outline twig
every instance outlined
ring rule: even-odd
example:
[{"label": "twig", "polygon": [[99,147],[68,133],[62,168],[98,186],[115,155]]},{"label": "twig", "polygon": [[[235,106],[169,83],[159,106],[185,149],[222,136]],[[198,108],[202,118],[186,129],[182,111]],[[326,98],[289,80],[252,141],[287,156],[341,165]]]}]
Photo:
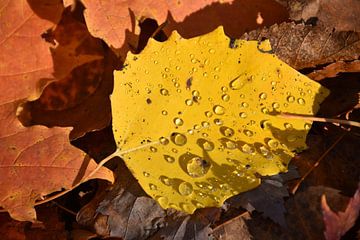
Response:
[{"label": "twig", "polygon": [[77,213],[61,205],[55,201],[53,201],[51,202],[59,208],[65,211],[66,212],[67,212],[75,216],[77,215]]},{"label": "twig", "polygon": [[295,194],[295,193],[301,184],[305,179],[305,178],[309,176],[312,172],[320,163],[331,150],[341,141],[346,134],[347,133],[343,133],[326,151],[321,155],[313,165],[299,180],[291,190],[290,192],[293,194]]},{"label": "twig", "polygon": [[290,119],[298,119],[314,121],[319,122],[328,122],[333,123],[344,124],[356,127],[360,127],[360,123],[355,121],[345,120],[341,119],[325,118],[317,117],[309,115],[296,114],[286,113],[281,113],[277,115],[277,116]]}]

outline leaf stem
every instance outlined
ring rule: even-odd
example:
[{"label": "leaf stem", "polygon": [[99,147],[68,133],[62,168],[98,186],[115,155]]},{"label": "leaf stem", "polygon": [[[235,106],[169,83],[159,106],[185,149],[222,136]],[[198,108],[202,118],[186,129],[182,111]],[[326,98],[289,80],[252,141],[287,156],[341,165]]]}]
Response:
[{"label": "leaf stem", "polygon": [[277,115],[277,116],[289,119],[297,119],[308,120],[318,122],[327,122],[340,124],[344,124],[356,127],[360,127],[360,123],[355,121],[345,120],[341,119],[325,118],[317,117],[309,115],[296,114],[288,113],[281,113]]}]

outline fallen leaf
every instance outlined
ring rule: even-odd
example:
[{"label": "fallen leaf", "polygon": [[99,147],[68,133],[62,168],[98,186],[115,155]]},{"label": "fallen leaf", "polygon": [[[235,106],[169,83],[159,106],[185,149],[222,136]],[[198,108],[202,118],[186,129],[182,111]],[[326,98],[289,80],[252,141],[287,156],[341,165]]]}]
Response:
[{"label": "fallen leaf", "polygon": [[[107,233],[111,237],[120,237],[124,239],[146,239],[157,231],[162,227],[164,223],[165,211],[152,199],[147,196],[146,195],[123,163],[121,161],[117,170],[119,174],[113,190],[107,194],[106,198],[97,206],[92,207],[97,207],[96,211],[94,227],[97,233],[102,236],[106,236]],[[78,219],[83,219],[80,212]],[[106,219],[106,223],[103,224],[104,219]],[[89,211],[88,207],[86,211]]]},{"label": "fallen leaf", "polygon": [[[36,221],[36,215],[34,207],[35,201],[40,199],[46,195],[64,188],[68,189],[79,182],[85,175],[90,173],[97,166],[95,162],[86,157],[84,153],[70,145],[68,137],[69,129],[55,128],[51,129],[41,126],[26,128],[18,121],[17,116],[23,109],[20,105],[27,100],[36,98],[41,90],[45,83],[39,83],[40,78],[52,79],[52,60],[48,44],[40,38],[41,33],[59,20],[63,8],[59,1],[29,1],[30,7],[27,2],[15,1],[0,1],[2,13],[0,19],[2,33],[0,43],[0,79],[3,93],[0,98],[0,123],[2,127],[0,133],[0,180],[1,184],[0,193],[2,197],[0,205],[9,212],[12,218],[19,220]],[[114,177],[110,171],[104,168],[91,178],[103,178],[111,181]],[[44,19],[54,20],[53,22]]]},{"label": "fallen leaf", "polygon": [[203,36],[187,40],[175,33],[163,44],[150,39],[147,47],[138,55],[129,53],[123,71],[115,71],[115,87],[111,98],[113,114],[113,130],[119,153],[146,192],[164,208],[172,208],[191,213],[197,208],[216,206],[221,206],[225,199],[254,188],[261,183],[257,175],[273,175],[286,170],[287,165],[294,154],[292,151],[306,148],[305,142],[306,134],[312,122],[300,120],[292,121],[268,114],[272,111],[301,113],[313,115],[318,110],[319,104],[327,94],[327,90],[289,67],[268,52],[270,47],[269,42],[243,41],[230,39],[224,35],[222,27],[213,32]]},{"label": "fallen leaf", "polygon": [[290,17],[294,20],[302,20],[306,21],[312,18],[316,18],[324,25],[328,27],[336,29],[336,31],[351,31],[360,32],[360,20],[358,16],[360,9],[360,2],[356,0],[312,0],[308,1],[300,0],[290,0],[288,6],[290,11]]},{"label": "fallen leaf", "polygon": [[[93,36],[101,38],[110,46],[116,48],[120,48],[124,43],[126,30],[134,32],[134,28],[131,17],[131,13],[133,13],[136,20],[138,21],[145,18],[155,18],[159,23],[163,23],[166,19],[169,11],[176,21],[181,21],[188,15],[216,1],[217,0],[204,0],[198,1],[184,0],[180,1],[176,0],[166,1],[168,0],[151,1],[146,4],[142,1],[136,0],[127,1],[119,0],[115,1],[81,0],[86,9],[84,14],[89,31]],[[233,0],[225,0],[221,2],[230,2]]]},{"label": "fallen leaf", "polygon": [[360,184],[352,199],[351,197],[346,208],[344,212],[339,212],[337,213],[332,211],[328,205],[325,195],[322,195],[321,201],[321,205],[322,209],[324,222],[325,226],[325,231],[324,235],[327,240],[334,240],[339,239],[352,227],[359,216],[360,208]]},{"label": "fallen leaf", "polygon": [[353,61],[348,62],[342,61],[338,61],[334,63],[330,64],[323,68],[319,70],[316,70],[309,74],[307,76],[312,79],[318,81],[327,78],[332,78],[338,76],[339,73],[348,72],[360,72],[360,62],[359,60],[355,60]]},{"label": "fallen leaf", "polygon": [[[10,218],[7,213],[0,213],[0,233],[3,240],[17,240],[40,239],[46,239],[67,240],[68,232],[65,227],[65,223],[61,217],[61,215],[57,208],[48,204],[37,208],[38,218],[42,223],[38,224],[39,223],[34,224],[27,222],[20,222]],[[56,236],[56,238],[53,237]]]},{"label": "fallen leaf", "polygon": [[284,204],[284,198],[289,197],[287,186],[283,184],[289,180],[291,180],[299,177],[297,172],[293,165],[290,165],[288,173],[283,173],[273,176],[268,177],[264,177],[260,186],[250,191],[235,196],[227,201],[231,207],[241,207],[245,209],[250,212],[255,211],[262,212],[264,217],[268,217],[285,228],[286,224],[285,216],[286,210]]},{"label": "fallen leaf", "polygon": [[246,220],[248,220],[251,218],[249,213],[246,213],[231,219],[228,221],[218,226],[214,229],[213,230],[212,236],[219,240],[236,240],[240,239],[245,240],[249,240],[253,239],[252,235],[249,233],[248,228],[246,224]]},{"label": "fallen leaf", "polygon": [[191,215],[187,215],[176,212],[166,217],[166,225],[154,234],[150,239],[162,239],[166,240],[181,239],[187,239],[191,240],[202,239],[209,239],[209,237],[212,232],[210,225],[217,221],[220,215],[221,209],[215,208],[203,208],[205,209],[200,209]]},{"label": "fallen leaf", "polygon": [[360,55],[360,33],[348,32],[333,32],[332,28],[325,28],[322,26],[315,26],[291,23],[283,23],[278,25],[274,25],[269,28],[264,28],[252,31],[243,35],[242,39],[251,40],[261,40],[265,38],[270,40],[273,51],[280,59],[296,69],[310,68],[319,65],[329,64],[338,61],[350,61],[358,59]]}]

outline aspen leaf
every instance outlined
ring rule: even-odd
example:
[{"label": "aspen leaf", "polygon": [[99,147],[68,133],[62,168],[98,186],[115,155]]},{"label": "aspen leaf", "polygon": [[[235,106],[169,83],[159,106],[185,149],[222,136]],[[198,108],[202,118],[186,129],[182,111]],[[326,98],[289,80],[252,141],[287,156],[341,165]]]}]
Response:
[{"label": "aspen leaf", "polygon": [[111,97],[113,120],[113,130],[120,155],[146,192],[164,208],[172,208],[192,213],[198,208],[221,205],[229,197],[254,188],[260,184],[260,176],[272,175],[287,171],[287,166],[295,151],[305,149],[306,135],[311,126],[310,121],[279,118],[274,112],[282,112],[313,115],[317,112],[320,103],[328,94],[328,90],[285,64],[272,54],[269,41],[260,42],[229,39],[224,33],[223,28],[220,27],[211,33],[190,39],[184,39],[175,31],[166,42],[161,43],[151,39],[145,49],[139,55],[129,53],[123,69],[115,72],[114,90]]}]

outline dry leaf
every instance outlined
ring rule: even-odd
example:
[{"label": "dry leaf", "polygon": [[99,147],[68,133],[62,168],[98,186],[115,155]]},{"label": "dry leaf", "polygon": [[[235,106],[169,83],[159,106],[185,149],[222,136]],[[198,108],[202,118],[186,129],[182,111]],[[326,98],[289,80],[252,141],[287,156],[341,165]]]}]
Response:
[{"label": "dry leaf", "polygon": [[[21,220],[36,221],[36,215],[34,207],[35,201],[52,192],[70,188],[77,183],[87,174],[96,168],[96,163],[85,156],[83,152],[70,145],[68,137],[69,129],[54,128],[50,129],[40,126],[26,128],[19,122],[16,115],[23,110],[18,106],[28,99],[34,99],[42,89],[43,84],[39,83],[39,78],[51,78],[53,69],[49,45],[40,36],[42,32],[54,24],[37,16],[57,21],[63,9],[61,4],[56,1],[48,2],[30,1],[32,10],[27,2],[13,1],[2,1],[0,7],[3,12],[0,19],[2,32],[0,50],[0,79],[3,93],[0,98],[0,119],[2,127],[0,131],[0,180],[1,184],[0,193],[2,197],[0,204],[14,219]],[[112,173],[108,170],[103,169],[91,178],[113,179]]]},{"label": "dry leaf", "polygon": [[357,0],[289,0],[288,5],[290,16],[293,20],[302,20],[306,21],[312,18],[316,18],[324,25],[331,28],[335,28],[337,32],[338,31],[351,31],[360,32],[360,20],[359,16],[360,10],[360,2]]},{"label": "dry leaf", "polygon": [[360,55],[360,33],[348,32],[333,32],[331,28],[325,28],[322,26],[315,26],[291,23],[283,23],[279,25],[274,25],[269,28],[265,28],[253,31],[244,35],[242,38],[249,40],[261,40],[265,38],[270,40],[273,51],[279,58],[294,68],[299,69],[308,68],[320,65],[332,63],[340,60],[345,61],[350,61],[358,59]]},{"label": "dry leaf", "polygon": [[359,216],[360,210],[360,184],[352,199],[351,197],[348,204],[344,212],[339,212],[337,213],[332,211],[328,205],[325,195],[322,195],[321,201],[321,205],[322,209],[324,222],[325,226],[325,238],[328,240],[336,240],[341,238],[350,228],[354,226],[355,222]]},{"label": "dry leaf", "polygon": [[[169,10],[175,20],[180,21],[184,19],[188,15],[216,1],[217,0],[203,0],[199,1],[185,0],[173,0],[169,1],[167,0],[149,1],[145,5],[143,1],[135,0],[126,0],[128,1],[118,0],[114,1],[82,0],[82,1],[86,8],[84,15],[90,32],[93,36],[101,38],[110,46],[116,48],[120,48],[124,43],[126,30],[134,32],[134,28],[131,17],[130,18],[132,12],[134,14],[137,21],[147,18],[152,18],[157,20],[161,24],[166,20]],[[224,0],[222,2],[230,2],[233,0]]]}]

